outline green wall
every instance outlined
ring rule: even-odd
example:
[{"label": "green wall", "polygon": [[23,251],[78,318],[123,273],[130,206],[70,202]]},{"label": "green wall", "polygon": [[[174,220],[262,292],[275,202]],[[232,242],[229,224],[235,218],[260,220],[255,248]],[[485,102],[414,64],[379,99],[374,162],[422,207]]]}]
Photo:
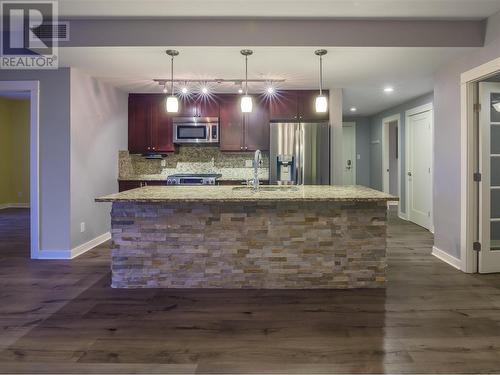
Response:
[{"label": "green wall", "polygon": [[29,204],[30,194],[30,186],[29,182],[30,174],[30,144],[29,140],[30,134],[30,102],[26,99],[12,99],[0,98],[0,204],[7,204],[18,203]]}]

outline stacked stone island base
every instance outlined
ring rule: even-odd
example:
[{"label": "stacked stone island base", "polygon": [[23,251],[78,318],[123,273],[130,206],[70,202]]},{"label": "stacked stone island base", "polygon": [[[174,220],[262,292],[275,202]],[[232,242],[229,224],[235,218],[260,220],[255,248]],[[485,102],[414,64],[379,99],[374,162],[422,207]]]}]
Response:
[{"label": "stacked stone island base", "polygon": [[[389,196],[373,191],[371,199],[352,193],[352,198],[327,196],[313,199],[314,195],[289,193],[289,200],[282,196],[272,200],[265,192],[256,194],[265,196],[262,200],[254,196],[245,197],[238,193],[239,199],[231,199],[230,187],[201,187],[201,189],[220,189],[220,196],[211,198],[209,190],[181,187],[148,187],[99,199],[102,201],[113,201],[112,215],[112,286],[118,288],[244,288],[267,289],[314,289],[379,288],[385,286],[386,250],[386,213]],[[207,199],[187,199],[188,191],[178,189],[189,189],[192,194],[206,194]],[[371,189],[360,188],[365,195]],[[160,194],[165,194],[166,199],[159,199]],[[132,191],[136,199],[132,199]]]},{"label": "stacked stone island base", "polygon": [[386,251],[386,203],[300,203],[266,202],[241,204],[157,203],[114,203],[112,213],[113,252],[112,257],[112,287],[124,288],[263,288],[267,289],[346,288],[383,287],[385,283]]}]

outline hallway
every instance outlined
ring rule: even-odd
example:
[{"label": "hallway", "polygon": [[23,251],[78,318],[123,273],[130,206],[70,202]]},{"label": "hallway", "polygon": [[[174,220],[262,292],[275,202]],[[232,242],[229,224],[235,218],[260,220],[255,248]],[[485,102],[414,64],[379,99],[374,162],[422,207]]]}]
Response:
[{"label": "hallway", "polygon": [[119,290],[110,288],[109,251],[106,247],[97,248],[72,261],[29,261],[28,215],[26,210],[1,210],[0,219],[0,372],[172,372],[179,373],[236,372],[317,373],[334,372],[384,372],[393,373],[416,372],[499,372],[500,366],[500,275],[466,275],[431,256],[432,235],[418,226],[402,221],[392,211],[389,216],[388,238],[388,285],[386,290],[194,290]]}]

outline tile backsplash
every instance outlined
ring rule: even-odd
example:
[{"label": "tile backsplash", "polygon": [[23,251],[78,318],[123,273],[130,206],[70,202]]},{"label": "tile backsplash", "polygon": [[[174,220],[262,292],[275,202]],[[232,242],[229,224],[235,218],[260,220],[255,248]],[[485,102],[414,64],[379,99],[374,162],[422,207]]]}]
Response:
[{"label": "tile backsplash", "polygon": [[[246,161],[253,160],[254,154],[249,152],[243,153],[233,153],[221,152],[217,146],[205,145],[180,145],[175,153],[169,154],[163,159],[147,159],[141,155],[137,154],[131,154],[127,151],[119,151],[119,178],[122,180],[160,180],[164,179],[169,175],[177,173],[218,173],[222,174],[222,180],[246,180],[253,177],[253,168],[246,167]],[[269,179],[269,152],[262,152],[262,163],[259,169],[259,178],[263,180]]]}]

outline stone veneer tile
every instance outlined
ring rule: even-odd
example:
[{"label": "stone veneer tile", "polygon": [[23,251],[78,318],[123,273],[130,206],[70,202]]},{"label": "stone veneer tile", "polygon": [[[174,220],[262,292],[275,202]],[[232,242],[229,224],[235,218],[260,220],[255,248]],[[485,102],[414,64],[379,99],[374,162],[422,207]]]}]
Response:
[{"label": "stone veneer tile", "polygon": [[230,203],[154,203],[114,202],[112,212],[112,286],[118,288],[294,288],[300,289],[319,288],[376,288],[385,286],[386,248],[386,202],[262,202]]}]

